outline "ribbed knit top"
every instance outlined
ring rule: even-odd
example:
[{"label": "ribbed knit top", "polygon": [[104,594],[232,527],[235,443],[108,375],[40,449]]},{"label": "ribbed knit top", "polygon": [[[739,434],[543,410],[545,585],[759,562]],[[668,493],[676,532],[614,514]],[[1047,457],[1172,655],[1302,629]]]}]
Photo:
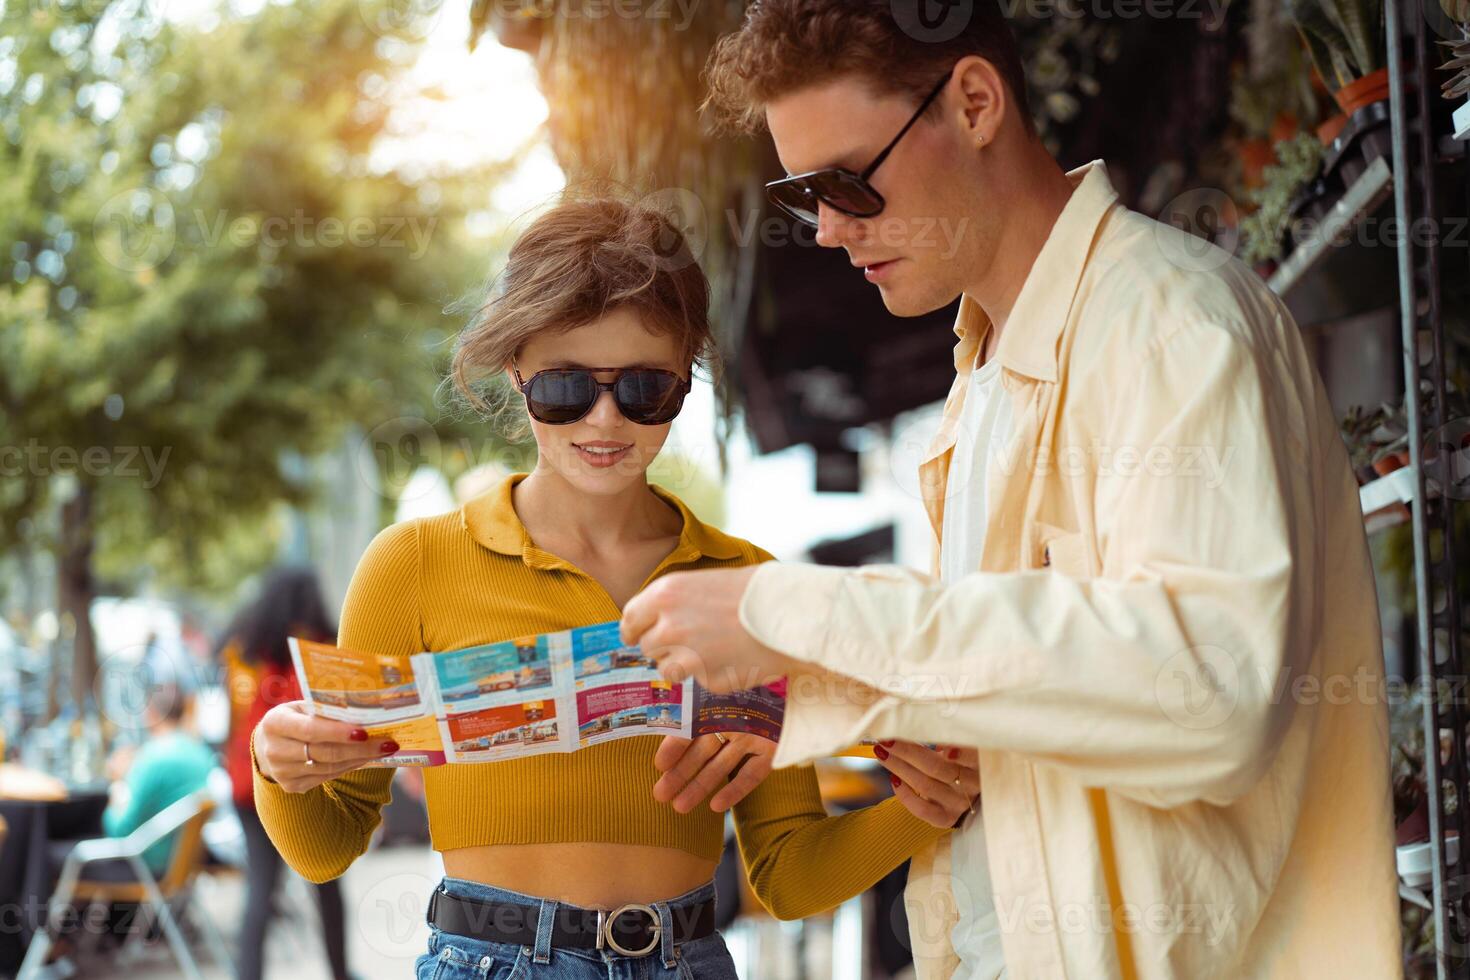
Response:
[{"label": "ribbed knit top", "polygon": [[[537,548],[514,511],[512,489],[526,474],[515,474],[453,513],[393,524],[376,535],[360,561],[345,597],[337,645],[384,656],[446,651],[619,619],[621,611],[599,582],[563,559]],[[425,790],[432,844],[440,851],[479,845],[600,841],[677,848],[716,862],[722,850],[724,816],[702,805],[687,815],[653,799],[652,788],[660,775],[652,761],[662,735],[617,739],[575,751],[488,763],[443,765],[425,769]],[[945,831],[916,818],[896,798],[847,814],[827,816],[811,765],[774,771],[733,810],[737,837],[754,892],[780,918],[797,918],[826,910],[869,887]],[[288,865],[316,883],[339,876],[366,848],[390,794],[391,769],[361,769],[297,795],[262,777],[255,764],[255,802],[263,824]],[[767,552],[701,523],[675,495],[653,488],[684,520],[679,542],[649,578],[677,569],[747,565],[769,559]]]}]

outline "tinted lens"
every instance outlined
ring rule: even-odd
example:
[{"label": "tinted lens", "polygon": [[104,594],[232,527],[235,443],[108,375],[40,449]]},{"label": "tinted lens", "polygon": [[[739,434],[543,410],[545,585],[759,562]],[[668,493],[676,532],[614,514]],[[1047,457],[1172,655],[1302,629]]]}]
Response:
[{"label": "tinted lens", "polygon": [[649,370],[631,370],[625,372],[618,378],[614,392],[620,409],[626,418],[638,424],[652,425],[668,423],[680,412],[685,391],[682,379],[668,372]]},{"label": "tinted lens", "polygon": [[537,374],[528,384],[525,393],[529,412],[536,420],[549,424],[566,424],[577,420],[587,413],[596,399],[598,389],[591,374],[585,371],[546,371]]},{"label": "tinted lens", "polygon": [[812,192],[823,201],[849,215],[857,217],[870,217],[882,212],[884,201],[867,182],[857,175],[838,170],[815,173],[809,180]]},{"label": "tinted lens", "polygon": [[767,185],[768,195],[772,202],[792,216],[811,226],[818,226],[820,201],[848,215],[861,218],[876,216],[884,207],[883,199],[867,182],[857,175],[843,170],[834,169],[772,183]]},{"label": "tinted lens", "polygon": [[814,226],[818,225],[818,199],[805,181],[784,181],[768,185],[768,195],[771,201],[784,211],[803,223]]}]

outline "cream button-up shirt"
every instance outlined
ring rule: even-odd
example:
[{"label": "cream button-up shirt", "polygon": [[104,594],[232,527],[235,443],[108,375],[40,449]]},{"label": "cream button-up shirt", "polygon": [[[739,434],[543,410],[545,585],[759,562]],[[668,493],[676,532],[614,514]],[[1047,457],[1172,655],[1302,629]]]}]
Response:
[{"label": "cream button-up shirt", "polygon": [[[978,746],[986,851],[1009,976],[1020,978],[1386,978],[1402,976],[1380,623],[1358,492],[1334,415],[1291,315],[1254,273],[1218,249],[1121,206],[1100,161],[1069,173],[1075,189],[1024,284],[996,351],[1013,405],[1013,442],[988,461],[986,535],[979,568],[953,585],[895,566],[842,569],[772,562],[758,569],[741,604],[741,621],[758,640],[814,667],[789,679],[787,715],[775,765],[803,763],[870,736]],[[950,978],[957,962],[948,940],[955,917],[947,838],[912,862],[906,900],[920,979]],[[919,484],[937,538],[943,526],[947,471],[975,353],[991,324],[967,297],[957,321],[956,380]]]}]

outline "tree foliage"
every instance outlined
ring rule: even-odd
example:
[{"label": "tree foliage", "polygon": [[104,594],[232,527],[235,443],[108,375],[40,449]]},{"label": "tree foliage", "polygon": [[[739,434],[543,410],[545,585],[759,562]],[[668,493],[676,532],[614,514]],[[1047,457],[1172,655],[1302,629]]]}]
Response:
[{"label": "tree foliage", "polygon": [[41,0],[29,8],[6,4],[0,39],[0,500],[0,548],[30,533],[32,546],[64,551],[53,515],[65,500],[87,497],[85,540],[96,547],[90,566],[113,578],[227,590],[276,551],[261,529],[273,506],[307,502],[312,492],[296,462],[340,444],[346,432],[404,415],[430,416],[454,324],[442,312],[486,264],[463,246],[461,217],[496,175],[484,171],[430,179],[375,168],[372,151],[390,111],[386,83],[415,54],[413,46],[373,31],[375,0],[313,0],[267,5],[256,14],[171,23],[145,6]]}]

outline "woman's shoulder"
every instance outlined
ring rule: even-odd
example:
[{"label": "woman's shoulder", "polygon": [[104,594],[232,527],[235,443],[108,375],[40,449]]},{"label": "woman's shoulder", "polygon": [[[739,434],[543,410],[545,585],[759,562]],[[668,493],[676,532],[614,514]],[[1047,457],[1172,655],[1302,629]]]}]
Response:
[{"label": "woman's shoulder", "polygon": [[356,599],[370,598],[375,604],[388,594],[416,594],[423,561],[420,542],[419,518],[392,523],[378,531],[369,542],[359,558],[348,587],[346,602],[350,605]]},{"label": "woman's shoulder", "polygon": [[419,561],[420,539],[419,525],[423,517],[393,523],[378,531],[365,549],[361,560],[362,564],[380,568],[405,568],[417,565]]}]

